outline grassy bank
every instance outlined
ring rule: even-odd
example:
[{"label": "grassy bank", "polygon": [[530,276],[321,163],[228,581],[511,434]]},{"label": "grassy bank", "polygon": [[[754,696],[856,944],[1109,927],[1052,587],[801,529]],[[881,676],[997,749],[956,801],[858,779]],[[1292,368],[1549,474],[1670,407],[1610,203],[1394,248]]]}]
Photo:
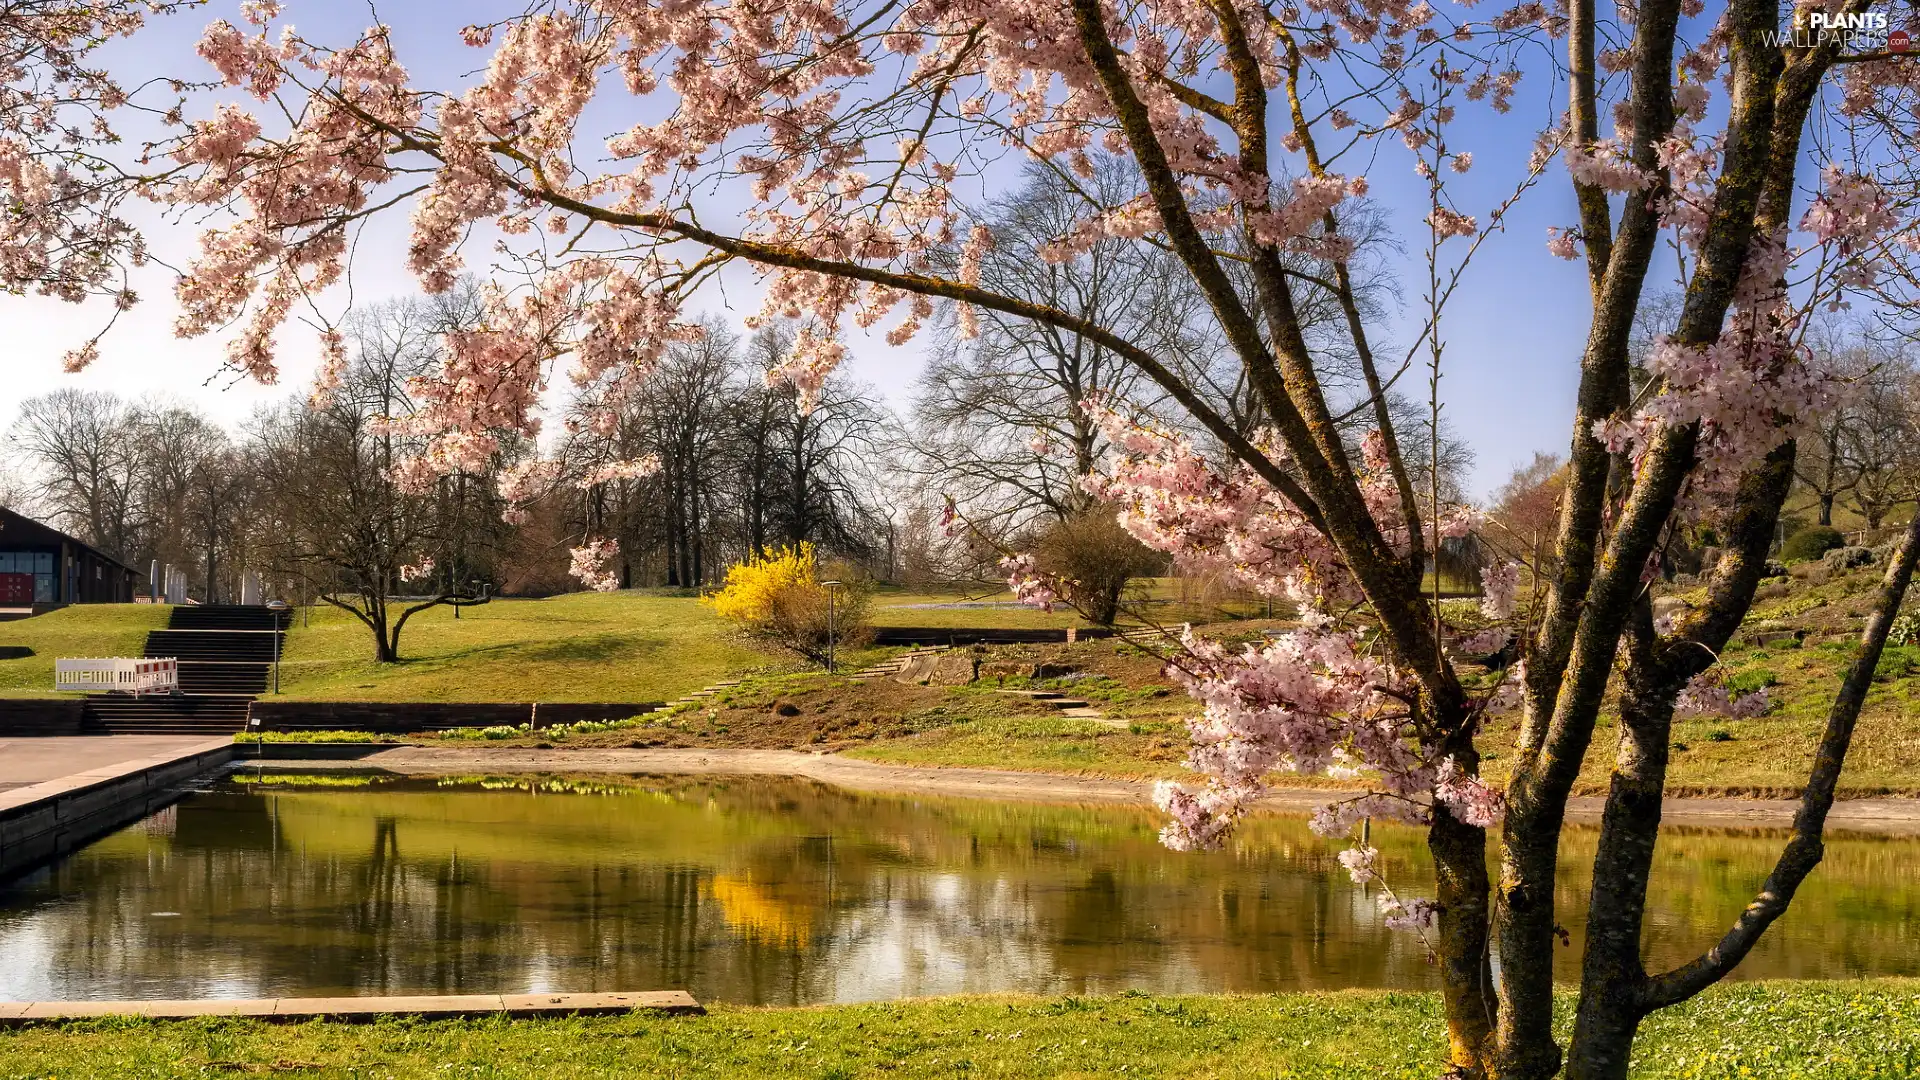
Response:
[{"label": "grassy bank", "polygon": [[[1443,1047],[1437,998],[1426,994],[1344,992],[1234,997],[1123,996],[1090,998],[981,997],[811,1009],[717,1009],[708,1017],[594,1019],[272,1026],[251,1022],[99,1022],[0,1033],[0,1075],[18,1078],[150,1078],[269,1074],[324,1078],[427,1077],[551,1078],[751,1076],[825,1078],[1001,1077],[1428,1078],[1437,1073]],[[1910,1077],[1920,1071],[1920,982],[1746,984],[1722,988],[1647,1021],[1639,1041],[1633,1076],[1654,1080]]]},{"label": "grassy bank", "polygon": [[[281,687],[283,697],[314,700],[438,701],[640,701],[669,699],[730,676],[798,670],[798,661],[750,647],[690,591],[631,590],[607,594],[581,593],[536,600],[504,599],[454,612],[445,606],[420,612],[409,620],[400,640],[401,663],[374,663],[371,632],[350,613],[324,605],[295,613],[282,662]],[[0,623],[0,644],[30,647],[34,657],[0,661],[0,696],[51,696],[55,657],[141,656],[147,631],[166,625],[165,605],[77,605],[29,619]],[[1007,593],[914,593],[882,589],[872,610],[879,625],[1054,627],[1081,625],[1076,616],[1005,605]],[[856,665],[876,654],[853,649],[843,658]]]},{"label": "grassy bank", "polygon": [[[282,668],[282,697],[295,700],[454,701],[666,701],[722,679],[746,679],[744,684],[692,709],[606,730],[488,739],[513,745],[745,747],[825,750],[900,764],[993,767],[1117,777],[1159,777],[1180,774],[1192,702],[1163,676],[1158,662],[1114,641],[997,647],[968,654],[980,661],[981,681],[965,686],[906,686],[887,679],[858,684],[808,671],[797,660],[748,646],[692,594],[637,590],[496,602],[463,611],[432,609],[412,619],[402,640],[403,662],[381,666],[369,660],[369,634],[345,612],[322,608],[296,617]],[[1786,628],[1798,635],[1761,646],[1738,639],[1721,654],[1740,691],[1768,687],[1774,707],[1756,719],[1682,717],[1675,724],[1669,788],[1676,794],[1779,794],[1797,791],[1854,645],[1877,568],[1827,575],[1809,566],[1763,585],[1743,639]],[[1920,643],[1890,647],[1863,713],[1842,789],[1848,795],[1920,792],[1920,727],[1912,719],[1920,694]],[[133,655],[166,610],[143,605],[93,605],[0,625],[0,644],[28,644],[36,656],[0,662],[0,695],[49,694],[54,656]],[[1007,596],[981,590],[916,593],[882,589],[875,596],[875,619],[882,624],[1064,626],[1072,616],[999,606]],[[994,690],[1050,689],[1091,702],[1115,725],[1077,721]],[[1511,713],[1489,717],[1484,730],[1485,770],[1498,781],[1510,762],[1519,718]],[[1582,794],[1605,791],[1615,745],[1605,713],[1577,785]],[[1199,611],[1200,591],[1167,580],[1149,585],[1168,610]],[[1280,624],[1260,618],[1216,623],[1210,631],[1247,639]],[[889,652],[854,648],[840,657],[849,670]]]},{"label": "grassy bank", "polygon": [[296,618],[282,663],[282,695],[293,699],[407,701],[637,701],[669,699],[737,673],[780,669],[783,663],[738,641],[730,628],[690,595],[638,590],[606,594],[581,593],[536,600],[501,600],[462,609],[457,620],[451,608],[432,608],[413,616],[402,633],[399,664],[379,664],[371,659],[371,634],[353,615],[323,606]]},{"label": "grassy bank", "polygon": [[[447,607],[426,610],[409,619],[401,639],[399,664],[374,663],[371,632],[351,615],[329,606],[295,613],[281,665],[282,697],[314,700],[463,701],[639,701],[668,699],[734,674],[787,670],[788,662],[749,647],[692,595],[647,591],[572,595],[540,600],[501,600],[463,610],[458,620]],[[0,644],[33,648],[33,657],[0,661],[0,695],[51,696],[55,657],[141,656],[147,631],[165,626],[168,607],[126,604],[73,606],[29,619],[0,623]]]},{"label": "grassy bank", "polygon": [[0,645],[33,648],[34,656],[0,661],[0,696],[40,697],[56,696],[53,690],[55,659],[141,655],[147,632],[165,625],[167,609],[163,606],[126,604],[122,605],[76,605],[26,619],[0,622]]}]

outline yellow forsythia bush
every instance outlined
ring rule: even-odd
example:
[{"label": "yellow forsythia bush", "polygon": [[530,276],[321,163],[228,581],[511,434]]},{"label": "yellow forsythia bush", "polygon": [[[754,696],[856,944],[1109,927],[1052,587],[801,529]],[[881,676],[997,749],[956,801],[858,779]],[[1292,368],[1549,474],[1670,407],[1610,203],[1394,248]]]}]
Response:
[{"label": "yellow forsythia bush", "polygon": [[[702,600],[752,638],[819,662],[824,662],[829,648],[829,590],[821,584],[816,553],[810,542],[777,549],[729,568],[723,587]],[[832,636],[842,646],[863,636],[869,596],[865,584],[851,578],[833,599]]]}]

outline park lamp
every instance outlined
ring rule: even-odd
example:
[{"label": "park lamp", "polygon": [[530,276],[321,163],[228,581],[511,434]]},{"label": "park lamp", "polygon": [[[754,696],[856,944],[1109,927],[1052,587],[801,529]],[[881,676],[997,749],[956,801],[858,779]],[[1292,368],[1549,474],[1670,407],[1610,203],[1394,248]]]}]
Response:
[{"label": "park lamp", "polygon": [[819,583],[828,591],[828,617],[827,670],[830,675],[834,673],[835,615],[835,590],[842,587],[844,583],[838,580],[827,580]]}]

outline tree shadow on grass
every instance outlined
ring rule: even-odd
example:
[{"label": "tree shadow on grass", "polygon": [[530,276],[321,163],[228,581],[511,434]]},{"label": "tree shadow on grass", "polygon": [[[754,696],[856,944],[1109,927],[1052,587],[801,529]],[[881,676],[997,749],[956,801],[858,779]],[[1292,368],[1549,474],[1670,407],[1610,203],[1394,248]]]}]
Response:
[{"label": "tree shadow on grass", "polygon": [[579,637],[552,641],[519,643],[513,651],[516,659],[534,662],[605,662],[621,659],[635,659],[655,656],[665,651],[668,643],[655,638],[637,638],[631,635],[606,633],[589,637]]}]

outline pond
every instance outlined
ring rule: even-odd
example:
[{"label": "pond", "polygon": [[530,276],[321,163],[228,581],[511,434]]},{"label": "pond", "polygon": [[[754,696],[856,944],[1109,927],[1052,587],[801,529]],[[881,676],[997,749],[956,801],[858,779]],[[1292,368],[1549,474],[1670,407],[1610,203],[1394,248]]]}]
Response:
[{"label": "pond", "polygon": [[[1333,860],[1337,850],[1290,817],[1255,818],[1228,851],[1196,855],[1162,849],[1153,811],[859,794],[804,781],[751,778],[493,778],[293,777],[235,775],[0,892],[0,999],[98,999],[686,989],[702,1000],[762,1004],[843,1002],[965,992],[1261,991],[1348,987],[1431,988],[1438,982],[1417,937],[1380,928],[1373,902]],[[1920,839],[1836,838],[1813,880],[1738,973],[1744,977],[1832,978],[1920,973],[1919,891],[1909,887]],[[1648,948],[1652,963],[1669,965],[1710,943],[1762,880],[1781,840],[1760,833],[1673,832],[1659,849]],[[1376,829],[1391,880],[1425,880],[1424,848],[1415,830]],[[1586,882],[1575,876],[1559,893],[1574,940],[1561,954],[1563,978],[1573,975]],[[1564,854],[1584,867],[1596,834],[1573,830]]]}]

